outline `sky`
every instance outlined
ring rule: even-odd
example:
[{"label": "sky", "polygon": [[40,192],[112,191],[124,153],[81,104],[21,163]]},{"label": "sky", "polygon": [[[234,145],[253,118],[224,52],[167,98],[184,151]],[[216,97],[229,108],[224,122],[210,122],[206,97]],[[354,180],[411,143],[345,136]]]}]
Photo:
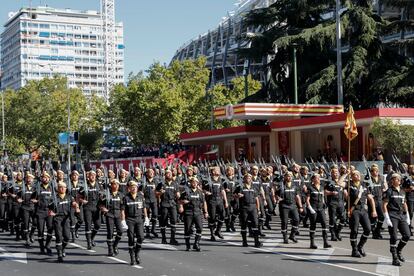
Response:
[{"label": "sky", "polygon": [[[236,9],[235,0],[123,0],[115,0],[116,22],[122,21],[124,25],[125,59],[125,78],[131,72],[135,73],[146,70],[156,61],[168,64],[176,51],[180,46],[201,34],[217,27],[220,21],[227,13]],[[40,5],[58,8],[69,8],[77,10],[100,10],[100,0],[32,0],[32,8]],[[4,31],[3,26],[7,19],[9,11],[17,11],[22,7],[30,7],[30,0],[0,0],[0,32]]]}]

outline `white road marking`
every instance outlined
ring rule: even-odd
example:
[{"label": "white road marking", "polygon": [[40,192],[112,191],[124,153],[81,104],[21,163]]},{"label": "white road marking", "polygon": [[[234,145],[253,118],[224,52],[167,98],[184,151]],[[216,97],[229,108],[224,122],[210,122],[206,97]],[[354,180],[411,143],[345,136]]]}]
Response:
[{"label": "white road marking", "polygon": [[[107,257],[107,258],[117,262],[125,264],[129,264],[128,262],[114,257]],[[138,265],[133,265],[132,267],[140,269],[143,269],[143,267]]]},{"label": "white road marking", "polygon": [[170,245],[166,244],[150,243],[145,243],[145,242],[141,245],[143,245],[143,248],[148,247],[163,249],[164,250],[177,251],[178,249]]},{"label": "white road marking", "polygon": [[312,252],[310,257],[312,258],[313,257],[317,259],[317,260],[324,261],[328,261],[335,250],[335,248],[331,247],[333,248],[322,249],[324,248],[319,248],[317,249]]},{"label": "white road marking", "polygon": [[0,253],[0,259],[5,259],[21,263],[25,264],[29,263],[27,261],[27,254],[25,253],[15,253],[7,252],[7,250],[3,248],[0,247],[0,251],[4,252],[2,253]]},{"label": "white road marking", "polygon": [[87,248],[75,243],[68,243],[73,246],[87,251],[92,253],[96,253],[96,251],[94,250],[88,250]]},{"label": "white road marking", "polygon": [[376,267],[376,271],[377,273],[381,273],[382,275],[393,276],[399,276],[399,267],[395,266],[392,265],[392,260],[389,258],[378,257],[377,265]]}]

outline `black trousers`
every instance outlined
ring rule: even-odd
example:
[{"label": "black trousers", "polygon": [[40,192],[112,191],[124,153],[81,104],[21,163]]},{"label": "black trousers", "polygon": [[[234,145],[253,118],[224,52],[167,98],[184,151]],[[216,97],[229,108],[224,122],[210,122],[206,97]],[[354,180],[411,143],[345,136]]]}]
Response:
[{"label": "black trousers", "polygon": [[280,204],[279,206],[279,210],[281,221],[281,228],[282,234],[286,233],[287,232],[288,220],[291,219],[292,228],[296,229],[298,228],[299,220],[299,213],[297,208],[296,205],[292,205],[288,206]]},{"label": "black trousers", "polygon": [[239,208],[240,213],[239,214],[239,218],[241,230],[242,233],[247,231],[246,230],[249,221],[251,227],[253,231],[258,231],[258,215],[256,207],[256,205],[252,206],[248,206]]},{"label": "black trousers", "polygon": [[53,233],[53,217],[51,217],[47,215],[47,211],[41,211],[37,210],[35,218],[36,217],[38,233],[38,238],[39,240],[43,240],[44,238],[44,233],[45,225],[46,223],[47,235],[47,236],[52,237]]},{"label": "black trousers", "polygon": [[310,233],[315,233],[316,227],[317,222],[319,222],[323,231],[327,231],[326,226],[326,219],[325,210],[323,209],[315,209],[316,214],[311,214],[309,211],[310,225]]},{"label": "black trousers", "polygon": [[206,203],[208,204],[207,205],[209,216],[208,220],[210,229],[211,228],[215,228],[217,222],[223,223],[225,214],[224,211],[224,205],[222,201],[210,201]]},{"label": "black trousers", "polygon": [[359,225],[361,225],[363,229],[363,237],[368,238],[371,230],[370,220],[369,219],[368,213],[365,209],[361,208],[363,209],[356,209],[353,211],[349,221],[350,231],[350,241],[355,243],[358,235],[358,229]]},{"label": "black trousers", "polygon": [[328,206],[329,224],[329,228],[332,229],[332,228],[335,229],[337,228],[337,222],[338,218],[341,225],[344,225],[345,221],[345,212],[344,205],[339,203],[340,204],[329,204]]},{"label": "black trousers", "polygon": [[56,246],[59,246],[63,244],[67,244],[69,242],[70,234],[70,215],[65,216],[63,215],[58,215],[54,217],[53,218],[53,227],[55,231],[56,242]]},{"label": "black trousers", "polygon": [[[128,237],[128,244],[129,248],[133,248],[133,247],[137,246],[140,248],[142,243],[144,240],[144,229],[143,222],[141,217],[137,217],[135,218],[126,218],[126,223],[128,227],[127,233]],[[135,237],[136,239],[136,244],[135,241]]]},{"label": "black trousers", "polygon": [[158,207],[157,202],[148,202],[150,203],[146,203],[146,208],[151,212],[147,215],[151,218],[151,221],[156,221],[158,217]]},{"label": "black trousers", "polygon": [[123,233],[121,221],[121,218],[119,217],[115,217],[105,216],[106,218],[107,236],[107,241],[111,241],[113,240],[114,232],[114,228],[115,228],[117,233],[117,237],[121,238]]},{"label": "black trousers", "polygon": [[81,227],[79,226],[83,224],[83,208],[81,205],[80,210],[80,212],[78,213],[74,212],[76,211],[75,208],[71,208],[70,219],[70,223],[71,231],[74,231],[76,227]]},{"label": "black trousers", "polygon": [[168,223],[168,219],[170,220],[170,224],[171,228],[176,228],[177,218],[177,209],[175,205],[174,206],[168,207],[161,207],[160,225],[161,230],[162,229],[165,229]]},{"label": "black trousers", "polygon": [[384,215],[382,209],[382,200],[379,200],[375,199],[375,206],[377,214],[377,216],[378,217],[374,218],[371,216],[372,210],[370,204],[368,210],[371,224],[371,228],[374,232],[374,227],[377,227],[375,226],[381,227],[384,221]]},{"label": "black trousers", "polygon": [[30,225],[30,220],[33,218],[34,214],[33,210],[30,210],[24,209],[22,207],[20,215],[22,219],[22,231],[26,238],[27,238],[26,235],[28,233]]},{"label": "black trousers", "polygon": [[[83,210],[85,225],[85,233],[87,234],[91,234],[92,232],[92,230],[96,231],[97,232],[100,228],[101,223],[100,214],[100,210],[96,208],[97,209],[93,209],[85,208]],[[92,228],[92,223],[93,225],[93,229]]]},{"label": "black trousers", "polygon": [[202,233],[202,229],[203,225],[202,226],[203,221],[203,217],[201,213],[196,213],[192,212],[194,213],[184,213],[184,238],[190,238],[190,236],[191,226],[194,225],[196,230],[196,234],[200,235],[200,237]]},{"label": "black trousers", "polygon": [[389,233],[390,237],[390,246],[392,247],[396,247],[398,239],[398,230],[402,236],[401,240],[405,243],[407,243],[410,238],[411,233],[410,232],[409,226],[407,223],[403,214],[399,214],[391,212],[389,212],[390,218],[391,221],[393,226],[388,228]]},{"label": "black trousers", "polygon": [[410,222],[410,226],[412,225],[411,220],[412,222],[414,210],[414,200],[407,200],[408,213],[409,213],[411,221]]}]

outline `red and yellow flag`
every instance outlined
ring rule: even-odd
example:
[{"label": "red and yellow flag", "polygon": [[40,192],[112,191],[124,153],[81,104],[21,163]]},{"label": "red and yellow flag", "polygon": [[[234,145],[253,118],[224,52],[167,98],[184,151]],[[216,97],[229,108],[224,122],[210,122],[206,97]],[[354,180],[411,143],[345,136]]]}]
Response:
[{"label": "red and yellow flag", "polygon": [[344,133],[348,140],[352,141],[358,134],[356,123],[354,116],[354,112],[352,107],[350,104],[346,119],[344,129]]}]

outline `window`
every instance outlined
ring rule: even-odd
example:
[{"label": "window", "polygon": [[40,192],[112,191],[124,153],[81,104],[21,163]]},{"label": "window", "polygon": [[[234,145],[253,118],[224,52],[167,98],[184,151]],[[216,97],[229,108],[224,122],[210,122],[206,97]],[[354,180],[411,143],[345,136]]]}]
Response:
[{"label": "window", "polygon": [[41,24],[39,25],[41,29],[49,29],[50,27],[50,25],[48,24]]},{"label": "window", "polygon": [[58,28],[58,25],[56,24],[51,24],[50,27],[50,29],[55,30],[59,29]]},{"label": "window", "polygon": [[56,48],[51,48],[51,54],[56,54],[57,56],[58,52],[58,49]]}]

